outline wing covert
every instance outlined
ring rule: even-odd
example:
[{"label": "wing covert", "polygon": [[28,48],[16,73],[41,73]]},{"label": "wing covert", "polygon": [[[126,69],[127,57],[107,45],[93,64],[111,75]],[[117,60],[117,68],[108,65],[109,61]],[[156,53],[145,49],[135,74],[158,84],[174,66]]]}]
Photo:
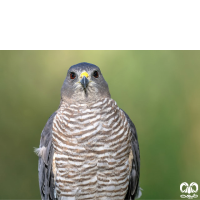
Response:
[{"label": "wing covert", "polygon": [[47,122],[41,134],[40,144],[39,148],[35,151],[38,155],[39,156],[38,169],[39,181],[39,185],[41,197],[44,200],[53,200],[54,198],[54,187],[55,189],[54,180],[54,175],[52,169],[53,154],[52,135],[52,130],[54,115],[55,117],[56,113],[55,111],[50,117]]},{"label": "wing covert", "polygon": [[133,158],[132,163],[132,167],[130,175],[129,184],[127,194],[125,198],[125,200],[134,200],[135,198],[139,198],[141,195],[140,187],[139,186],[140,168],[140,155],[138,139],[136,130],[135,126],[127,114],[121,109],[124,113],[127,119],[131,129],[132,135],[132,139],[131,143]]}]

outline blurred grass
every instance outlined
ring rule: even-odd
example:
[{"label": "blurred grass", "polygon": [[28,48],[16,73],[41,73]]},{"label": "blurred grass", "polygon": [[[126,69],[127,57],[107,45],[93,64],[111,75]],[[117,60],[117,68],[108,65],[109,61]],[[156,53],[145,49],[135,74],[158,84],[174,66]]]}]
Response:
[{"label": "blurred grass", "polygon": [[0,104],[1,108],[0,117],[0,199],[40,199],[37,169],[37,158],[32,149],[38,146],[41,132],[49,116],[58,108],[60,99],[60,90],[68,69],[72,65],[81,62],[89,62],[99,66],[109,86],[112,98],[117,101],[118,105],[129,114],[136,126],[138,133],[141,155],[141,177],[140,185],[144,189],[142,199],[178,199],[180,195],[179,185],[183,182],[196,182],[200,185],[200,177],[199,173],[200,163],[199,155],[200,151],[200,77],[200,51],[0,51]]}]

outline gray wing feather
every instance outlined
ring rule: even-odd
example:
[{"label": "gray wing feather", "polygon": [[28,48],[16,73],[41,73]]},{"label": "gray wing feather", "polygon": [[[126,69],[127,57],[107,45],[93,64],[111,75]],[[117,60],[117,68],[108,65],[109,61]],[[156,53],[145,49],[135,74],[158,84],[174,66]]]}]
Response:
[{"label": "gray wing feather", "polygon": [[133,200],[138,197],[139,197],[140,193],[139,181],[140,173],[140,155],[138,139],[136,130],[135,126],[127,114],[122,110],[124,113],[128,121],[131,128],[132,135],[132,139],[131,143],[132,151],[133,155],[132,168],[130,175],[129,184],[127,194],[125,198],[125,199],[129,200]]},{"label": "gray wing feather", "polygon": [[39,185],[41,197],[44,200],[53,200],[54,198],[54,187],[55,189],[54,180],[54,176],[52,170],[53,153],[52,136],[52,128],[54,116],[56,115],[56,112],[52,114],[48,120],[41,134],[40,144],[40,148],[44,147],[46,148],[44,154],[44,155],[39,157],[39,161],[38,165]]}]

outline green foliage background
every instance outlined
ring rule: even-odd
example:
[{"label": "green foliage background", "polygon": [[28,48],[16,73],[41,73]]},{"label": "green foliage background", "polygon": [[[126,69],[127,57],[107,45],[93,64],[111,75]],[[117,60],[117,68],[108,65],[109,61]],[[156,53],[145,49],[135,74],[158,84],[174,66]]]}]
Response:
[{"label": "green foliage background", "polygon": [[33,147],[38,147],[41,132],[50,115],[58,108],[60,99],[60,90],[68,69],[72,65],[81,62],[89,62],[99,66],[109,86],[112,98],[116,101],[119,106],[127,112],[135,124],[138,132],[141,155],[141,175],[140,184],[143,189],[142,199],[180,199],[180,183],[185,182],[196,182],[200,184],[200,81],[200,51],[0,51],[0,175],[0,199],[40,199],[37,170],[38,158],[33,152]]}]

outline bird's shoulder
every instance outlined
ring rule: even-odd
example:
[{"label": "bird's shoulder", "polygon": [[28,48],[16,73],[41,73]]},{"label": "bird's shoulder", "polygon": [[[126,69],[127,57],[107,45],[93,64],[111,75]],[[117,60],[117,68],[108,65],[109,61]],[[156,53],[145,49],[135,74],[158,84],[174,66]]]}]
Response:
[{"label": "bird's shoulder", "polygon": [[56,110],[49,118],[46,123],[45,126],[42,131],[41,135],[40,146],[45,146],[45,148],[48,144],[48,142],[47,142],[50,137],[51,137],[52,133],[52,129],[54,117],[56,116],[57,112]]},{"label": "bird's shoulder", "polygon": [[123,110],[120,108],[120,109],[125,116],[131,129],[131,131],[135,139],[138,140],[138,138],[136,128],[134,124],[127,113]]}]

